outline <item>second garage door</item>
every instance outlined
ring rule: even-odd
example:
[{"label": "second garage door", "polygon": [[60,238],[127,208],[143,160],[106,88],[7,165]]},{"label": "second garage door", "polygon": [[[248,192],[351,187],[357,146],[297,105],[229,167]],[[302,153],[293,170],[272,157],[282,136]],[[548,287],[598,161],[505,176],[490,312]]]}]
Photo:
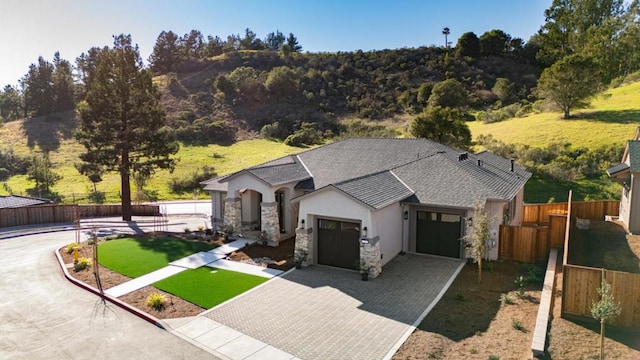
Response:
[{"label": "second garage door", "polygon": [[360,232],[360,223],[347,221],[342,221],[327,219],[318,219],[318,264],[350,269],[354,269],[359,262],[360,256],[360,246],[359,242]]},{"label": "second garage door", "polygon": [[416,252],[456,258],[460,258],[461,254],[461,215],[424,211],[417,211],[417,218],[416,245]]}]

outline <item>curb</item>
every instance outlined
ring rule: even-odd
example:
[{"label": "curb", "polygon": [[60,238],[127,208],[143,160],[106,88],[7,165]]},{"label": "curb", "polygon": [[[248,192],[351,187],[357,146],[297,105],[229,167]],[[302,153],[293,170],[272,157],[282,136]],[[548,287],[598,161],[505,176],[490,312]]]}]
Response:
[{"label": "curb", "polygon": [[103,293],[101,294],[99,290],[77,279],[70,275],[59,252],[63,247],[54,250],[54,255],[56,258],[66,279],[75,285],[96,295],[101,297],[101,298],[110,302],[152,324],[164,330],[166,330],[159,319],[128,304],[114,297]]}]

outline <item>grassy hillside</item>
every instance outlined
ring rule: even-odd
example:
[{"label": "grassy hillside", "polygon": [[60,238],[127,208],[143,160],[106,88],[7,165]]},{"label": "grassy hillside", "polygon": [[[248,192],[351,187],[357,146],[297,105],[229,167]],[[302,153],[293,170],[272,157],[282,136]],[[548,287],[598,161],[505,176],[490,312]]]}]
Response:
[{"label": "grassy hillside", "polygon": [[[605,91],[596,97],[589,108],[574,111],[571,119],[563,120],[560,113],[545,113],[535,114],[522,118],[515,118],[502,122],[487,124],[478,121],[469,123],[474,139],[481,135],[490,135],[506,144],[524,144],[543,148],[553,142],[568,143],[575,147],[584,147],[593,150],[606,146],[624,147],[627,140],[631,139],[640,123],[640,81]],[[574,191],[574,200],[583,200],[613,198],[620,198],[621,186],[611,182],[603,171],[600,177],[580,179],[572,182],[553,181],[535,177],[530,180],[525,190],[525,201],[529,202],[566,201],[569,189]]]},{"label": "grassy hillside", "polygon": [[490,134],[495,138],[506,143],[519,143],[542,147],[553,142],[567,142],[575,145],[593,148],[613,144],[624,146],[624,142],[634,136],[636,128],[640,125],[640,81],[626,86],[608,90],[600,94],[592,103],[590,108],[574,111],[572,119],[566,120],[562,119],[561,113],[545,113],[535,114],[522,118],[514,118],[506,121],[488,124],[484,124],[479,121],[468,123],[474,137]]},{"label": "grassy hillside", "polygon": [[[73,117],[65,116],[56,122],[39,119],[9,122],[0,128],[0,149],[6,150],[11,147],[17,155],[32,156],[41,153],[42,149],[49,149],[54,171],[64,178],[51,189],[63,197],[63,202],[70,203],[86,197],[87,193],[92,190],[92,183],[84,176],[78,173],[74,165],[79,162],[78,155],[84,148],[76,143],[71,135],[74,122]],[[238,142],[229,146],[217,145],[187,146],[182,145],[177,157],[179,161],[174,172],[160,171],[150,180],[146,188],[157,191],[159,200],[188,199],[194,198],[192,193],[175,194],[170,192],[169,181],[173,178],[187,178],[205,166],[213,167],[218,175],[222,175],[292,153],[299,152],[299,148],[287,146],[281,143],[261,139]],[[106,193],[107,202],[119,202],[120,181],[118,174],[106,174],[102,182],[98,183],[97,190]],[[34,187],[34,183],[27,180],[26,174],[10,178],[7,184],[14,194],[26,194],[28,189]],[[0,187],[0,195],[9,194],[4,188]],[[206,198],[206,194],[200,194],[200,198]],[[56,132],[59,136],[50,136]]]}]

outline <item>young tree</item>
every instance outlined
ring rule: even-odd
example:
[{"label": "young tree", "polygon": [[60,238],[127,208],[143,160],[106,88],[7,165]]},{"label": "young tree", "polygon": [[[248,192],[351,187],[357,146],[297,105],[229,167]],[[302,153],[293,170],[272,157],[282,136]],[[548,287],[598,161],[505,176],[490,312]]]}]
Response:
[{"label": "young tree", "polygon": [[482,263],[484,254],[486,250],[486,244],[490,237],[489,228],[489,220],[485,211],[483,202],[478,200],[474,206],[473,223],[471,231],[462,239],[465,241],[466,248],[468,248],[471,254],[476,260],[478,268],[478,282],[482,282]]},{"label": "young tree", "polygon": [[415,118],[411,124],[410,129],[411,134],[416,137],[425,138],[450,146],[462,149],[468,149],[471,144],[471,134],[469,129],[465,122],[463,113],[457,109],[445,108],[437,106],[428,108]]},{"label": "young tree", "polygon": [[486,32],[481,35],[479,39],[481,52],[481,56],[501,56],[505,55],[510,43],[511,39],[510,35],[501,30],[494,29]]},{"label": "young tree", "polygon": [[52,169],[52,164],[50,160],[49,153],[45,152],[42,156],[34,156],[29,167],[27,176],[29,180],[35,181],[38,192],[44,191],[45,194],[50,194],[50,190],[53,185],[63,177],[56,173]]},{"label": "young tree", "polygon": [[571,109],[580,108],[588,105],[587,99],[598,92],[600,84],[597,69],[590,59],[577,55],[570,55],[557,62],[543,71],[538,81],[537,91],[539,97],[548,99],[556,105],[563,113],[563,119],[569,119]]},{"label": "young tree", "polygon": [[600,299],[598,302],[592,302],[591,311],[592,317],[600,322],[600,359],[604,360],[604,347],[605,327],[605,323],[612,320],[619,315],[621,312],[620,304],[615,302],[612,294],[611,293],[611,285],[605,280],[604,273],[604,268],[602,271],[602,282],[598,292]]},{"label": "young tree", "polygon": [[172,138],[172,132],[166,125],[165,113],[159,103],[160,94],[153,83],[150,72],[143,67],[137,46],[133,46],[130,35],[114,36],[114,48],[106,48],[99,52],[94,74],[88,77],[86,100],[78,105],[80,122],[76,137],[86,150],[80,157],[85,166],[81,168],[82,173],[88,176],[97,172],[116,171],[120,174],[121,186],[123,220],[131,221],[131,190],[130,179],[133,174],[144,170],[152,174],[157,169],[174,169],[176,160],[170,157],[178,151],[178,145]]},{"label": "young tree", "polygon": [[38,60],[37,64],[30,64],[28,72],[21,81],[24,89],[24,101],[26,109],[31,116],[42,116],[53,112],[55,103],[55,96],[53,84],[54,65],[47,61],[41,56]]}]

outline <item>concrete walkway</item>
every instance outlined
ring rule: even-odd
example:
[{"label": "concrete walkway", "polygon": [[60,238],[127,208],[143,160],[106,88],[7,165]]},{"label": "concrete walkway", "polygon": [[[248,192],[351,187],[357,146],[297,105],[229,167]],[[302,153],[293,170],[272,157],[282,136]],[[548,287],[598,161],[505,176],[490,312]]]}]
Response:
[{"label": "concrete walkway", "polygon": [[148,274],[139,277],[105,290],[105,293],[116,298],[127,294],[179,273],[188,269],[196,269],[200,267],[205,266],[233,271],[269,278],[282,274],[282,271],[274,269],[266,268],[260,266],[225,260],[226,256],[230,253],[241,249],[248,245],[256,242],[256,240],[248,239],[240,239],[205,252],[199,252],[172,262],[167,266]]}]

